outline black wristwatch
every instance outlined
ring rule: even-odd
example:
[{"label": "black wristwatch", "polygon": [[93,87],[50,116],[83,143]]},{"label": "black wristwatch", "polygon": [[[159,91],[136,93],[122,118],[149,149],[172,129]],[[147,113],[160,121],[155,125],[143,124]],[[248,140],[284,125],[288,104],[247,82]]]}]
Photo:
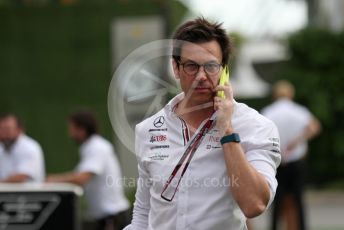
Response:
[{"label": "black wristwatch", "polygon": [[223,145],[223,144],[231,142],[240,143],[240,139],[239,134],[236,133],[232,133],[232,134],[224,136],[220,139],[221,145]]}]

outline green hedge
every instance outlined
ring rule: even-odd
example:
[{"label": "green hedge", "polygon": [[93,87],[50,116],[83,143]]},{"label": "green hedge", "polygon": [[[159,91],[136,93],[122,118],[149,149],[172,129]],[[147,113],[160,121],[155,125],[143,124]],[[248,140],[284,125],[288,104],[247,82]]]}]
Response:
[{"label": "green hedge", "polygon": [[[102,1],[98,5],[94,0],[92,4],[83,4],[65,7],[54,4],[27,7],[23,6],[0,6],[0,112],[11,111],[20,115],[26,125],[27,132],[41,143],[44,150],[48,172],[58,172],[72,169],[78,158],[76,145],[67,137],[66,120],[67,115],[76,108],[83,107],[91,108],[96,111],[101,122],[102,131],[108,139],[112,139],[113,135],[107,112],[107,95],[111,77],[110,23],[115,17],[126,16],[138,16],[162,14],[161,1],[144,0],[132,1]],[[178,23],[178,18],[174,15],[179,15],[186,10],[176,0],[170,3],[172,9],[179,10],[177,14],[170,12],[171,23]]]}]

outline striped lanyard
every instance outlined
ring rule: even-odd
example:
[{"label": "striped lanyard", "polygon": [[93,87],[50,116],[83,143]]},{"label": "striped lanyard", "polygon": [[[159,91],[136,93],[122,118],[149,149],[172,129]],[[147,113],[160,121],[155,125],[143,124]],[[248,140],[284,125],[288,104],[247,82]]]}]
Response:
[{"label": "striped lanyard", "polygon": [[[175,167],[171,174],[169,178],[166,182],[164,186],[161,194],[161,198],[167,201],[171,202],[173,199],[178,189],[180,182],[188,167],[194,154],[198,148],[208,131],[212,128],[215,123],[214,120],[215,116],[215,112],[209,120],[205,123],[197,134],[195,134],[191,141],[189,143],[186,149],[178,163]],[[174,188],[171,184],[175,177],[178,181],[176,187]]]}]

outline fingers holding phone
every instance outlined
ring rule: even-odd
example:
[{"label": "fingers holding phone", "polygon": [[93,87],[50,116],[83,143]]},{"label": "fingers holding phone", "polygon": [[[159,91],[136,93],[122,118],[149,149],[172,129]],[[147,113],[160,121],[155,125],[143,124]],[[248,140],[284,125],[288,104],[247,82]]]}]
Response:
[{"label": "fingers holding phone", "polygon": [[221,74],[219,82],[219,85],[215,87],[214,91],[216,92],[216,96],[214,98],[214,108],[217,112],[217,126],[221,134],[223,134],[232,128],[231,125],[231,119],[234,105],[233,94],[231,86],[229,82],[229,71],[227,66],[225,66]]}]

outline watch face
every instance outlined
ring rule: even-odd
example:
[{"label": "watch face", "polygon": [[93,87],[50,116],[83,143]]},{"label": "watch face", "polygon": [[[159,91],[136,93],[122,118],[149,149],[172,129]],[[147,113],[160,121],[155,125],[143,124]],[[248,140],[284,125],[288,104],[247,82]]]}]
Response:
[{"label": "watch face", "polygon": [[240,138],[238,134],[234,133],[233,135],[234,139],[234,142],[240,142]]}]

